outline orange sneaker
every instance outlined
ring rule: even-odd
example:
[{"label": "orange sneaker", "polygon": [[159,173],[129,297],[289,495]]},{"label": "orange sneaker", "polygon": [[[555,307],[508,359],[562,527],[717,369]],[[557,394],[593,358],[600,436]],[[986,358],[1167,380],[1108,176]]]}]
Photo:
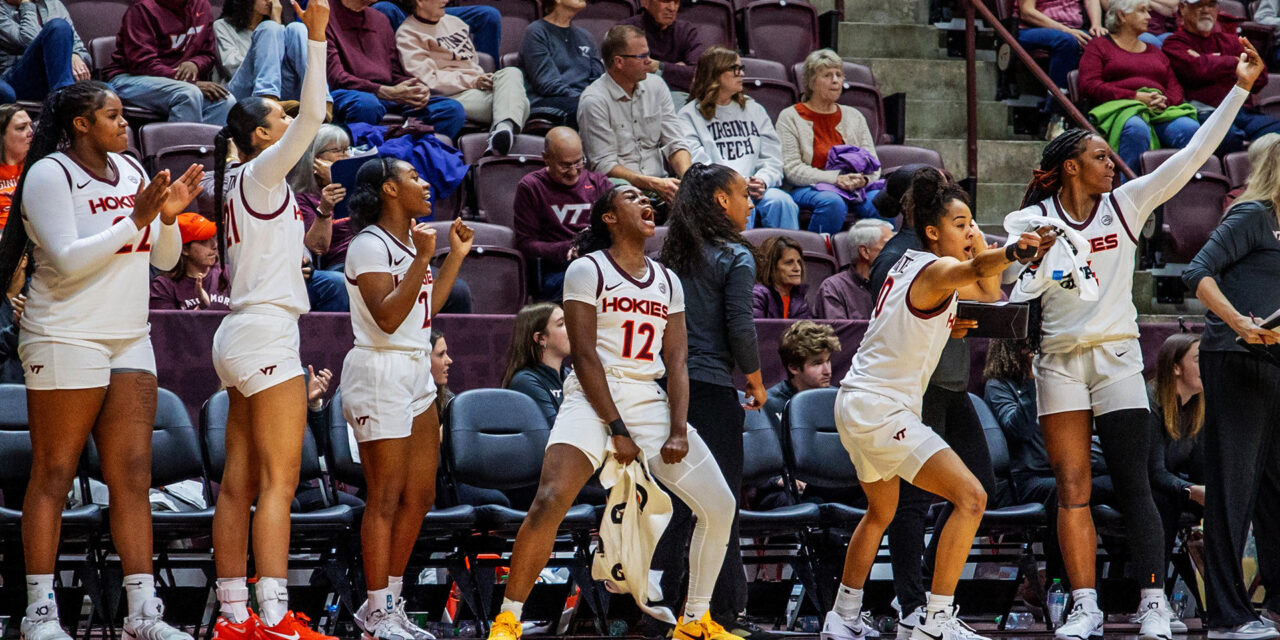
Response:
[{"label": "orange sneaker", "polygon": [[516,619],[512,613],[503,611],[499,614],[491,625],[488,640],[520,640],[523,629],[521,621]]},{"label": "orange sneaker", "polygon": [[320,633],[309,627],[310,619],[305,614],[289,611],[276,626],[268,627],[260,620],[254,631],[253,640],[338,640],[337,638]]},{"label": "orange sneaker", "polygon": [[256,628],[261,622],[251,610],[249,616],[244,622],[236,624],[221,615],[217,620],[214,629],[213,640],[252,640]]}]

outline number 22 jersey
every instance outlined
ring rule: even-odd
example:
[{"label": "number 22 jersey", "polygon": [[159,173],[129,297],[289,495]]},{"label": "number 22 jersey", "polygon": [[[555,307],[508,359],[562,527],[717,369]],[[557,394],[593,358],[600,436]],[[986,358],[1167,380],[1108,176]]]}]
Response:
[{"label": "number 22 jersey", "polygon": [[665,375],[665,366],[660,356],[668,315],[684,312],[684,294],[679,280],[669,269],[646,257],[647,273],[640,279],[634,278],[620,267],[606,250],[590,253],[573,261],[566,271],[564,283],[564,300],[591,304],[597,311],[597,353],[607,373],[636,379],[653,380]]}]

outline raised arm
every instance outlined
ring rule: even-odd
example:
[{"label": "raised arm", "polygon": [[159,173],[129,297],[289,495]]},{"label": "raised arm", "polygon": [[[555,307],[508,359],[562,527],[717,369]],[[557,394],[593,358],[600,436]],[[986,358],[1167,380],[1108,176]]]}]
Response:
[{"label": "raised arm", "polygon": [[909,299],[911,305],[919,309],[932,309],[944,302],[956,291],[976,283],[982,279],[998,276],[1012,261],[1032,259],[1043,243],[1052,244],[1053,236],[1044,238],[1033,232],[1023,233],[1017,242],[1002,248],[985,250],[972,259],[962,261],[949,257],[940,257],[922,270],[910,290]]}]

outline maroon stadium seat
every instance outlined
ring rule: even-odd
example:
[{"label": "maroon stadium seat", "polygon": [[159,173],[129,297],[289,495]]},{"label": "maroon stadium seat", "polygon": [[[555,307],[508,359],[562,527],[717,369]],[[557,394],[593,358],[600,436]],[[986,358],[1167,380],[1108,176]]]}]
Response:
[{"label": "maroon stadium seat", "polygon": [[818,23],[816,10],[805,0],[754,0],[743,9],[748,56],[775,60],[787,65],[802,62],[809,53],[818,48]]},{"label": "maroon stadium seat", "polygon": [[741,57],[740,61],[744,68],[744,76],[751,78],[765,78],[793,84],[792,79],[787,72],[787,67],[781,63],[774,60],[746,57]]},{"label": "maroon stadium seat", "polygon": [[145,167],[153,175],[164,169],[169,169],[171,177],[178,178],[192,164],[202,164],[206,170],[212,171],[214,166],[214,141],[221,127],[209,124],[177,122],[155,122],[143,125],[139,131],[139,145]]},{"label": "maroon stadium seat", "polygon": [[601,44],[608,30],[622,21],[633,16],[639,7],[630,0],[591,0],[582,11],[574,17],[573,25],[582,28],[591,34],[597,46]]},{"label": "maroon stadium seat", "polygon": [[698,25],[706,42],[722,45],[737,50],[737,41],[734,16],[735,12],[732,0],[683,0],[678,19]]},{"label": "maroon stadium seat", "polygon": [[1232,188],[1236,188],[1244,186],[1247,181],[1251,168],[1247,151],[1238,151],[1226,155],[1223,159],[1223,163],[1226,175]]},{"label": "maroon stadium seat", "polygon": [[[486,246],[512,249],[516,249],[514,231],[508,227],[476,221],[468,221],[467,225],[471,227],[475,233],[472,245],[479,246]],[[437,232],[437,249],[448,248],[449,229],[452,224],[452,220],[438,220],[427,224]]]},{"label": "maroon stadium seat", "polygon": [[886,144],[876,146],[876,154],[881,163],[883,176],[900,167],[910,164],[926,164],[945,171],[943,160],[938,152],[932,149],[911,146]]},{"label": "maroon stadium seat", "polygon": [[811,308],[815,308],[820,297],[819,289],[821,282],[837,273],[840,267],[835,258],[831,254],[805,251],[803,255],[805,270],[804,282],[808,287],[806,299]]},{"label": "maroon stadium seat", "polygon": [[765,109],[772,121],[776,122],[780,113],[786,108],[796,104],[797,98],[794,86],[790,83],[766,78],[744,78],[744,89],[746,94],[761,104]]},{"label": "maroon stadium seat", "polygon": [[[472,133],[461,136],[456,147],[462,152],[464,160],[467,164],[473,164],[480,160],[483,156],[488,144],[488,133]],[[509,155],[541,156],[545,147],[545,137],[525,134],[519,134],[515,136]]]},{"label": "maroon stadium seat", "polygon": [[768,239],[775,236],[786,236],[798,243],[806,253],[814,253],[830,255],[828,237],[824,234],[801,230],[776,229],[768,228],[747,229],[742,233],[742,237],[758,248]]},{"label": "maroon stadium seat", "polygon": [[646,239],[645,246],[645,252],[648,257],[656,260],[660,254],[664,242],[667,235],[668,227],[664,226],[656,226],[654,236]]},{"label": "maroon stadium seat", "polygon": [[[477,245],[473,246],[460,268],[459,276],[466,281],[472,291],[472,312],[478,314],[515,314],[527,302],[525,261],[520,251],[504,247]],[[447,240],[443,246],[437,240],[436,260],[437,266],[448,251]]]},{"label": "maroon stadium seat", "polygon": [[521,18],[530,23],[542,17],[539,0],[454,0],[450,3],[454,6],[487,5],[497,8],[504,17],[510,16]]},{"label": "maroon stadium seat", "polygon": [[506,155],[480,158],[473,166],[473,183],[475,191],[478,216],[485,222],[511,227],[514,222],[514,197],[517,183],[524,175],[545,166],[540,156],[526,155]]},{"label": "maroon stadium seat", "polygon": [[[1210,156],[1188,183],[1163,206],[1163,230],[1166,235],[1164,246],[1164,258],[1171,263],[1189,263],[1221,221],[1222,204],[1229,189],[1229,183],[1223,171],[1221,163],[1216,156]],[[1140,162],[1142,174],[1150,173],[1175,153],[1177,149],[1161,149],[1144,152]]]},{"label": "maroon stadium seat", "polygon": [[[122,0],[79,0],[65,3],[73,26],[83,42],[87,44],[99,37],[116,36],[122,24],[123,16],[130,3]],[[99,66],[105,65],[106,59],[99,62]]]}]

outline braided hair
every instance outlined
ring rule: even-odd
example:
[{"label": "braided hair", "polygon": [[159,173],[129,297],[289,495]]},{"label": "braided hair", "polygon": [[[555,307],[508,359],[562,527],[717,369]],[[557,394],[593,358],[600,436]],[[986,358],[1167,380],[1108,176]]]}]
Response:
[{"label": "braided hair", "polygon": [[[93,118],[94,112],[103,107],[108,95],[114,93],[107,84],[97,81],[82,81],[62,88],[51,93],[46,97],[36,129],[27,155],[22,173],[12,195],[11,210],[14,214],[10,216],[0,239],[0,282],[10,283],[15,270],[29,247],[29,238],[21,217],[24,187],[29,173],[39,160],[70,145],[75,137],[74,120],[79,117]],[[28,269],[33,269],[34,265],[29,264]]]},{"label": "braided hair", "polygon": [[1043,150],[1039,168],[1033,171],[1033,176],[1025,192],[1021,203],[1022,207],[1029,206],[1057,194],[1062,186],[1062,166],[1067,160],[1075,158],[1081,153],[1083,144],[1089,137],[1096,135],[1093,131],[1083,128],[1077,128],[1066,131],[1047,144]]},{"label": "braided hair", "polygon": [[930,242],[925,229],[930,226],[939,228],[949,203],[956,200],[968,206],[968,196],[966,191],[958,185],[950,182],[938,171],[930,166],[916,170],[912,175],[910,186],[902,200],[903,212],[914,221],[914,230],[923,247],[928,247]]}]

